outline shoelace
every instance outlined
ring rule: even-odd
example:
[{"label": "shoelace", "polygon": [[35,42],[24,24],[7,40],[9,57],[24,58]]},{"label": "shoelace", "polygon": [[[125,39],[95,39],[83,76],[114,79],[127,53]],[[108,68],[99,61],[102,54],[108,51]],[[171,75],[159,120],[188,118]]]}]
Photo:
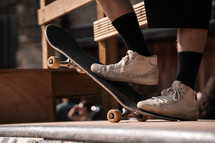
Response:
[{"label": "shoelace", "polygon": [[113,66],[116,67],[120,67],[120,71],[121,73],[124,72],[125,66],[129,60],[130,59],[134,58],[134,53],[133,52],[129,52],[125,55],[127,56],[125,56],[120,60],[122,61],[117,62],[119,63],[113,64],[108,65],[108,69],[109,68]]},{"label": "shoelace", "polygon": [[180,99],[181,95],[180,89],[174,89],[171,87],[167,89],[165,89],[161,92],[161,96],[156,97],[152,97],[152,99],[157,99],[163,102],[168,101],[172,99],[171,97],[168,97],[170,96],[168,95],[173,96],[173,100],[176,101],[178,101]]}]

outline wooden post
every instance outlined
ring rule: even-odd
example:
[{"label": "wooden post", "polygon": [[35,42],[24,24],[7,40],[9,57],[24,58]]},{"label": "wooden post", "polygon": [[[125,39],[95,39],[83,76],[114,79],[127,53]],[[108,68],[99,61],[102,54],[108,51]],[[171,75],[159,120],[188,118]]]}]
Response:
[{"label": "wooden post", "polygon": [[[49,56],[53,56],[54,54],[54,49],[52,49],[46,40],[45,35],[45,28],[47,25],[48,24],[44,24],[42,25],[41,26],[41,34],[42,40],[41,38],[42,42],[42,64],[43,68],[48,68],[47,64],[47,60]],[[40,6],[41,8],[45,7],[45,5],[49,2],[51,1],[49,0],[40,0]]]},{"label": "wooden post", "polygon": [[[99,60],[104,64],[109,64],[116,63],[117,61],[118,53],[117,38],[115,37],[113,37],[106,40],[100,41],[98,42],[99,50]],[[102,100],[103,114],[103,118],[106,119],[106,113],[107,115],[108,110],[115,108],[119,108],[119,105],[117,101],[108,93],[103,89],[101,90]],[[104,18],[104,14],[102,9],[101,8],[97,2],[97,18],[99,19]]]}]

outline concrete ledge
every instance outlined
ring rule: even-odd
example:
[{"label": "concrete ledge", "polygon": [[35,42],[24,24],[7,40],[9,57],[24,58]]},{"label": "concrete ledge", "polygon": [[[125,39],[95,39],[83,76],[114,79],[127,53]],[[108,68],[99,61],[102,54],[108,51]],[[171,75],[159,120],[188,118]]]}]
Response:
[{"label": "concrete ledge", "polygon": [[[8,125],[0,126],[0,137],[19,137],[38,138],[42,138],[50,140],[64,140],[77,141],[100,142],[120,142],[124,143],[131,142],[158,142],[162,143],[169,142],[167,143],[184,142],[193,142],[198,143],[207,142],[207,143],[215,141],[215,131],[210,129],[201,130],[201,126],[202,122],[197,122],[197,127],[200,126],[200,128],[186,128],[178,126],[184,122],[157,122],[162,125],[156,125],[156,122],[151,122],[139,123],[136,121],[131,121],[120,123],[115,124],[104,121],[94,121],[93,122],[89,122],[55,123],[39,124],[17,125]],[[177,123],[175,127],[178,127],[178,129],[171,127],[166,127],[160,128],[161,126],[169,124]],[[153,124],[155,123],[154,127],[151,128],[147,127],[147,124]],[[214,121],[211,125],[212,126],[214,125]],[[184,121],[185,125],[188,123]],[[146,127],[143,127],[145,123]]]}]

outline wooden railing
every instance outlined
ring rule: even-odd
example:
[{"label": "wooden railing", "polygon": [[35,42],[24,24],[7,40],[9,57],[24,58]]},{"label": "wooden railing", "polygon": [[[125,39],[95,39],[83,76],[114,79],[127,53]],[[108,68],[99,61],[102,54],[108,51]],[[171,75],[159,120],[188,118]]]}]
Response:
[{"label": "wooden railing", "polygon": [[[53,2],[46,6],[44,5],[46,4],[42,4],[41,8],[38,11],[38,23],[39,25],[46,24],[46,23],[51,21],[55,19],[72,11],[76,9],[93,1],[95,0],[57,0]],[[40,0],[43,1],[44,1],[45,0]],[[41,2],[43,3],[45,2]]]}]

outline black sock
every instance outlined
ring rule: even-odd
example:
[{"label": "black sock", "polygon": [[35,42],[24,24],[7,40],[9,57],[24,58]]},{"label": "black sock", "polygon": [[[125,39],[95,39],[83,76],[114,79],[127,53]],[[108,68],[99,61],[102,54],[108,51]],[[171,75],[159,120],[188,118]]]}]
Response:
[{"label": "black sock", "polygon": [[182,52],[178,53],[178,67],[177,76],[176,80],[180,81],[184,84],[192,88],[193,90],[195,87],[195,85],[198,72],[201,61],[203,55],[202,53],[186,51],[187,52]]},{"label": "black sock", "polygon": [[132,12],[124,15],[113,21],[112,24],[116,29],[122,38],[126,45],[128,51],[129,50],[135,51],[144,56],[151,56],[151,54],[145,43],[144,38],[143,36],[140,28],[138,22],[136,15],[134,12]]}]

